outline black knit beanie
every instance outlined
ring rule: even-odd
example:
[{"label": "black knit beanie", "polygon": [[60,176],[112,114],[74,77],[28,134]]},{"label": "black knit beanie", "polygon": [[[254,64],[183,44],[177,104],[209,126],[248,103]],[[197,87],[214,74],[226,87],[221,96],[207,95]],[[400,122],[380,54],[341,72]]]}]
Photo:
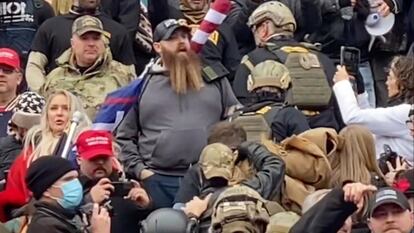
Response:
[{"label": "black knit beanie", "polygon": [[40,199],[45,191],[54,184],[54,183],[68,172],[74,170],[75,170],[70,161],[56,156],[43,156],[32,163],[29,168],[27,173],[26,180],[27,185],[30,191],[32,191],[33,195],[35,199]]}]

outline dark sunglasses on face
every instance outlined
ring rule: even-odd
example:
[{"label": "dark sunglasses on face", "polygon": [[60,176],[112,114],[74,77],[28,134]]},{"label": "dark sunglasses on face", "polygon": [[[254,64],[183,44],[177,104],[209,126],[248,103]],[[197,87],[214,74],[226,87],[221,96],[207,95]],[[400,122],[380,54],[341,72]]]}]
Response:
[{"label": "dark sunglasses on face", "polygon": [[5,74],[11,74],[16,71],[15,70],[15,69],[11,67],[0,66],[0,72],[4,73]]}]

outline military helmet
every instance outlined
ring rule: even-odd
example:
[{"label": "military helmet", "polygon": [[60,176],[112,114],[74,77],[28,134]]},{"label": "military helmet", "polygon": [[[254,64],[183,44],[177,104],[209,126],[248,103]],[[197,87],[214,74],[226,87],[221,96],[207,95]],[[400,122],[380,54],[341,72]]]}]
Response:
[{"label": "military helmet", "polygon": [[187,232],[188,223],[188,219],[186,215],[183,211],[170,208],[162,208],[152,212],[145,220],[141,222],[141,233],[183,233]]},{"label": "military helmet", "polygon": [[253,12],[249,18],[248,25],[250,28],[263,22],[266,20],[270,20],[276,25],[274,26],[280,27],[287,31],[291,32],[295,32],[297,27],[296,25],[296,21],[291,10],[287,6],[280,2],[276,1],[270,1],[262,4]]},{"label": "military helmet", "polygon": [[291,82],[291,78],[288,70],[286,66],[280,63],[273,60],[267,60],[256,65],[249,76],[247,86],[248,91],[251,92],[258,88],[263,87],[275,87],[279,88],[283,90],[287,90]]}]

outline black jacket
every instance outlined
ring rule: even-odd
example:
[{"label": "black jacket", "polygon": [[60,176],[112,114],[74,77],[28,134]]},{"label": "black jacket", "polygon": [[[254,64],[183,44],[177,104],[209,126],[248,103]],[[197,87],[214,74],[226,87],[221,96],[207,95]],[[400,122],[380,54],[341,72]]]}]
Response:
[{"label": "black jacket", "polygon": [[[309,125],[311,128],[322,127],[328,127],[336,129],[338,131],[344,126],[341,115],[334,96],[332,96],[330,106],[329,108],[321,112],[319,115],[308,118]],[[247,65],[241,64],[237,70],[233,84],[233,89],[236,96],[242,104],[251,104],[251,97],[254,96],[247,91],[247,82],[250,71]],[[258,47],[247,55],[246,55],[250,61],[254,66],[266,60],[278,60],[277,56],[266,48],[262,47]],[[318,57],[324,68],[328,83],[333,87],[333,77],[336,71],[334,64],[327,56],[321,53],[318,53]],[[296,40],[286,38],[282,39],[273,38],[268,41],[275,44],[278,46],[302,46]]]},{"label": "black jacket", "polygon": [[[242,156],[246,158],[255,158],[253,159],[248,159],[257,172],[251,179],[241,182],[257,191],[264,199],[274,199],[278,197],[281,191],[281,186],[284,180],[285,170],[285,164],[280,158],[274,155],[263,146],[259,144],[252,143],[243,149],[243,152],[239,151]],[[205,190],[209,189],[206,184],[205,178],[201,175],[201,170],[197,164],[196,166],[191,167],[182,180],[174,202],[175,203],[185,203],[191,200],[195,196],[205,196]],[[250,157],[247,153],[251,154]]]},{"label": "black jacket", "polygon": [[[308,40],[313,43],[321,43],[321,51],[326,54],[338,64],[340,60],[340,50],[341,46],[348,46],[357,47],[361,52],[361,62],[368,61],[368,48],[370,40],[370,36],[365,28],[365,21],[369,13],[369,5],[368,0],[363,0],[359,1],[358,0],[353,12],[351,6],[351,1],[345,1],[341,0],[337,6],[337,0],[323,0],[321,4],[322,12],[322,25],[315,32],[310,34]],[[349,20],[342,18],[344,15],[350,16]],[[350,9],[350,12],[344,13],[345,9]]]},{"label": "black jacket", "polygon": [[414,43],[414,16],[413,18],[414,12],[414,5],[413,1],[409,0],[397,0],[399,3],[403,2],[403,8],[405,16],[407,31],[408,46],[409,46]]},{"label": "black jacket", "polygon": [[342,189],[336,188],[330,192],[321,200],[305,213],[297,223],[290,229],[289,233],[330,233],[337,232],[341,228],[348,217],[354,213],[357,209],[356,205],[351,202],[344,202],[344,193]]},{"label": "black jacket", "polygon": [[[149,214],[149,210],[144,209],[140,207],[130,200],[124,199],[124,197],[118,196],[111,196],[110,199],[110,204],[113,208],[111,215],[111,233],[134,233],[139,232],[139,225],[141,220],[145,219],[148,214]],[[93,186],[96,185],[97,181],[93,181],[82,175],[80,177],[80,181],[83,187],[84,191],[84,197],[83,204],[86,205],[92,203],[92,200],[90,196],[90,191]],[[119,181],[118,174],[114,173],[108,178],[112,181]]]},{"label": "black jacket", "polygon": [[135,34],[138,29],[139,17],[140,8],[139,1],[131,0],[120,0],[116,1],[108,0],[101,0],[102,11],[114,20],[125,27],[128,32],[129,36],[132,40],[135,38]]},{"label": "black jacket", "polygon": [[[41,25],[34,38],[31,50],[35,52],[39,52],[45,55],[48,59],[48,64],[46,68],[46,74],[57,66],[55,61],[63,52],[69,48],[71,44],[70,42],[72,34],[72,25],[76,18],[81,16],[73,13],[69,13],[64,15],[54,17],[47,20]],[[106,14],[98,13],[95,17],[99,18],[102,22],[104,30],[110,33],[110,44],[109,44],[114,60],[118,61],[126,65],[136,64],[133,52],[131,40],[128,35],[128,33],[124,27],[110,18]],[[56,25],[60,25],[57,28]]]},{"label": "black jacket", "polygon": [[253,167],[256,171],[256,174],[251,178],[243,182],[242,183],[257,191],[264,199],[269,200],[274,200],[278,198],[281,194],[281,189],[284,182],[285,170],[285,164],[283,160],[268,150],[263,145],[256,143],[251,143],[247,142],[242,144],[239,148],[239,157],[242,158],[244,153],[249,160]]},{"label": "black jacket", "polygon": [[25,67],[27,60],[28,53],[30,52],[31,43],[34,38],[36,31],[43,22],[55,15],[52,6],[44,0],[23,0],[19,1],[8,1],[4,4],[15,3],[16,5],[9,7],[4,6],[4,7],[0,13],[0,47],[12,48],[19,53],[22,67]]},{"label": "black jacket", "polygon": [[4,172],[10,169],[11,166],[14,161],[20,153],[23,147],[22,142],[17,140],[14,136],[8,136],[0,138],[0,180],[2,180],[6,178]]},{"label": "black jacket", "polygon": [[271,107],[271,110],[265,114],[265,118],[271,129],[272,134],[272,138],[279,142],[283,141],[284,139],[293,135],[297,135],[305,131],[310,129],[308,122],[305,116],[299,110],[294,107],[290,106],[283,106],[283,104],[272,101],[262,101],[243,107],[240,111],[244,113],[249,113],[256,112],[263,108],[267,106]]},{"label": "black jacket", "polygon": [[[281,187],[284,181],[285,167],[283,160],[269,152],[265,147],[259,144],[245,142],[239,148],[239,158],[249,159],[250,162],[257,172],[252,178],[251,178],[241,183],[255,190],[265,199],[270,200],[274,200],[279,198],[281,194]],[[198,165],[196,165],[189,170],[181,182],[180,187],[176,195],[175,203],[184,204],[189,201],[195,196],[198,196],[202,198],[211,193],[213,194],[209,201],[207,209],[200,218],[199,233],[207,233],[211,223],[211,216],[213,212],[213,206],[220,193],[225,190],[227,186],[214,186],[210,185],[208,180],[205,180]]]},{"label": "black jacket", "polygon": [[[244,55],[255,49],[255,43],[252,31],[247,25],[248,18],[259,5],[258,1],[246,0],[232,0],[232,9],[225,20],[231,27],[236,37],[241,55]],[[296,20],[298,28],[295,33],[295,38],[301,41],[306,34],[315,31],[322,23],[322,19],[320,16],[320,12],[319,1],[315,0],[281,0],[280,2],[284,3],[292,12]],[[266,0],[262,2],[270,1]]]},{"label": "black jacket", "polygon": [[76,217],[75,213],[67,211],[61,207],[42,202],[40,202],[35,204],[36,210],[33,215],[30,224],[29,224],[27,233],[83,233],[77,224],[72,220]]},{"label": "black jacket", "polygon": [[102,11],[105,13],[118,23],[124,26],[128,33],[129,37],[132,42],[133,49],[135,56],[135,62],[136,73],[139,74],[141,73],[146,65],[153,55],[149,53],[142,48],[140,44],[136,42],[135,38],[138,31],[139,26],[141,9],[139,1],[133,0],[119,0],[115,1],[111,0],[101,0]]}]

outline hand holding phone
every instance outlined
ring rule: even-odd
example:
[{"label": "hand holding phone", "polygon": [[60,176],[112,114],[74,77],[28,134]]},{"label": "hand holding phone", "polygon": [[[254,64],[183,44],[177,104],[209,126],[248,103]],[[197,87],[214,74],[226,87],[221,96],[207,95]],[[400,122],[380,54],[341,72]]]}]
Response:
[{"label": "hand holding phone", "polygon": [[97,203],[101,203],[109,198],[111,194],[114,190],[114,186],[110,183],[112,182],[107,178],[101,178],[103,179],[99,180],[97,184],[91,188],[90,193],[93,202]]},{"label": "hand holding phone", "polygon": [[111,184],[114,188],[114,190],[111,194],[111,196],[122,197],[127,196],[129,192],[133,187],[133,185],[131,182],[127,181],[114,181],[116,182],[111,182]]},{"label": "hand holding phone", "polygon": [[357,79],[359,75],[360,52],[361,51],[357,48],[353,47],[348,47],[342,46],[341,49],[340,58],[340,62],[342,66],[345,66],[346,70],[347,71],[349,75],[353,77],[353,80],[351,77],[350,81],[352,84],[354,91],[357,92]]}]

